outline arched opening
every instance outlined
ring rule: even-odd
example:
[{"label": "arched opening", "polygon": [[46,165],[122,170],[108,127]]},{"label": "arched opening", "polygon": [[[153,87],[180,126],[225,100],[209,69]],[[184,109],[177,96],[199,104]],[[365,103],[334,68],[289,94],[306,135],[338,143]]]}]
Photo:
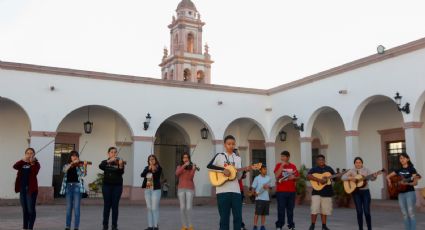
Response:
[{"label": "arched opening", "polygon": [[290,116],[283,116],[276,121],[271,133],[269,137],[274,137],[275,143],[275,150],[276,162],[280,162],[280,153],[285,150],[290,152],[291,156],[290,161],[299,167],[301,164],[300,134],[299,130],[296,130],[293,126],[292,120]]},{"label": "arched opening", "polygon": [[170,72],[169,79],[170,80],[174,80],[174,72],[173,68]]},{"label": "arched opening", "polygon": [[[176,114],[163,121],[157,130],[155,136],[155,141],[154,152],[163,168],[168,170],[164,170],[161,180],[164,182],[165,178],[170,186],[168,193],[168,197],[176,197],[178,181],[175,175],[176,166],[180,164],[182,154],[186,152],[191,153],[192,162],[200,166],[207,165],[212,155],[214,148],[212,141],[214,139],[214,135],[207,123],[197,116],[190,114]],[[211,186],[209,182],[207,172],[204,167],[201,167],[200,171],[196,173],[194,181],[195,182],[196,196],[211,196]],[[208,135],[207,139],[202,139],[200,130],[204,128],[208,129]]]},{"label": "arched opening", "polygon": [[[63,176],[62,169],[63,165],[68,161],[70,150],[76,150],[80,152],[80,160],[90,161],[94,164],[88,168],[88,173],[85,179],[85,185],[90,197],[98,197],[101,193],[101,188],[98,190],[91,190],[89,184],[95,181],[99,173],[103,172],[98,168],[98,164],[103,160],[107,158],[107,149],[112,146],[116,146],[120,149],[119,156],[127,161],[126,169],[131,169],[134,167],[133,163],[130,159],[132,158],[132,139],[133,133],[125,118],[113,109],[103,106],[93,105],[78,108],[65,116],[58,126],[55,140],[53,174],[53,184],[55,198],[60,197],[59,192]],[[128,170],[123,176],[124,182],[124,188],[123,197],[128,196],[133,179],[131,174]],[[92,133],[85,133],[84,127],[83,123],[89,120],[93,122]]]},{"label": "arched opening", "polygon": [[187,36],[187,52],[192,53],[194,53],[194,35],[191,33],[190,32]]},{"label": "arched opening", "polygon": [[[359,125],[353,128],[358,128],[359,134],[359,155],[363,158],[366,167],[374,171],[384,168],[390,171],[394,169],[398,163],[398,154],[405,151],[405,138],[403,126],[403,116],[397,109],[396,105],[392,98],[384,96],[376,95],[365,100],[359,105],[354,117],[358,117],[358,121],[353,121]],[[370,184],[372,198],[383,198],[385,199],[390,197],[385,180],[382,178]]]},{"label": "arched opening", "polygon": [[315,166],[315,159],[318,154],[326,155],[327,164],[334,168],[346,168],[346,157],[345,130],[344,123],[339,113],[335,109],[328,107],[323,107],[315,111],[309,121],[313,126],[307,125],[313,128],[312,129],[311,136],[313,140],[312,145],[312,165]]},{"label": "arched opening", "polygon": [[[266,156],[266,148],[265,144],[266,136],[263,127],[256,121],[250,118],[238,118],[230,123],[227,127],[224,133],[225,134],[223,138],[228,135],[233,135],[236,139],[236,144],[239,154],[242,159],[242,165],[248,165],[260,162],[266,164],[267,159]],[[244,181],[245,188],[249,187],[249,185],[252,181],[254,177],[260,173],[257,171],[252,171],[247,177]]]},{"label": "arched opening", "polygon": [[16,175],[16,171],[11,168],[14,163],[23,157],[25,149],[29,146],[29,132],[31,129],[31,125],[29,117],[23,108],[15,102],[6,98],[0,97],[0,146],[2,146],[2,150],[0,154],[1,159],[0,164],[0,168],[9,170],[3,170],[0,179],[0,183],[4,189],[0,189],[0,199],[14,199],[20,196],[13,191]]},{"label": "arched opening", "polygon": [[183,81],[190,81],[191,79],[191,72],[190,70],[186,68],[185,70],[184,68],[183,77]]},{"label": "arched opening", "polygon": [[205,75],[204,71],[200,70],[198,71],[197,72],[197,82],[200,83],[204,83],[205,81]]}]

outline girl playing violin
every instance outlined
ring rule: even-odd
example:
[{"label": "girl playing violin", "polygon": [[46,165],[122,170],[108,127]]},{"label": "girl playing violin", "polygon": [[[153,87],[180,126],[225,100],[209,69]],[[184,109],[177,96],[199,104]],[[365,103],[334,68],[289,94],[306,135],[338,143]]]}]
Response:
[{"label": "girl playing violin", "polygon": [[38,192],[38,186],[37,175],[40,169],[40,165],[35,156],[35,150],[32,148],[26,148],[24,158],[16,162],[13,166],[14,169],[18,170],[15,185],[15,192],[20,194],[20,202],[22,207],[23,213],[23,229],[33,229],[34,224],[36,219],[36,203]]},{"label": "girl playing violin", "polygon": [[72,213],[74,210],[74,229],[78,230],[80,222],[80,207],[82,195],[85,191],[83,179],[87,174],[87,162],[80,162],[79,157],[79,153],[76,151],[71,151],[68,163],[63,166],[64,175],[62,184],[60,194],[66,196],[66,221],[65,230],[71,229]]},{"label": "girl playing violin", "polygon": [[117,156],[118,152],[116,147],[110,147],[108,150],[108,160],[103,160],[99,166],[100,169],[104,171],[103,185],[102,190],[104,202],[103,219],[103,229],[108,230],[110,212],[112,208],[112,230],[118,230],[118,223],[117,225],[119,210],[119,203],[123,189],[123,183],[124,165],[124,161]]}]

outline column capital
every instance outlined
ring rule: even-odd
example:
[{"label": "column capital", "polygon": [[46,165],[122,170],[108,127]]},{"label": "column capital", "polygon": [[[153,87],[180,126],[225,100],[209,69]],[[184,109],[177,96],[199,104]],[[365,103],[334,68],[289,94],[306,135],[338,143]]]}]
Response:
[{"label": "column capital", "polygon": [[416,122],[412,121],[414,122],[406,122],[403,124],[403,128],[406,129],[418,129],[422,128],[423,124],[423,122]]},{"label": "column capital", "polygon": [[358,130],[347,130],[345,131],[345,135],[346,137],[355,136],[359,136],[359,134],[360,134]]},{"label": "column capital", "polygon": [[149,142],[154,142],[154,139],[156,138],[149,136],[132,136],[133,141]]},{"label": "column capital", "polygon": [[56,137],[57,133],[58,132],[44,131],[29,131],[29,136],[32,137]]},{"label": "column capital", "polygon": [[249,148],[246,146],[238,146],[238,150],[243,151],[247,150]]},{"label": "column capital", "polygon": [[275,142],[265,142],[265,146],[266,148],[269,147],[275,147],[276,143],[275,145]]},{"label": "column capital", "polygon": [[224,144],[224,141],[222,140],[212,140],[212,143],[215,145],[220,144]]},{"label": "column capital", "polygon": [[310,137],[300,137],[300,142],[303,142],[301,143],[306,142],[311,142],[309,143],[313,142],[314,138]]}]

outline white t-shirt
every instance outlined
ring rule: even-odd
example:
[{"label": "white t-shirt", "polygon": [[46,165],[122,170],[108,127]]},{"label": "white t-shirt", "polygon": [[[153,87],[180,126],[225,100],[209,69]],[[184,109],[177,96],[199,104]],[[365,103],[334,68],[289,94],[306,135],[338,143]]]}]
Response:
[{"label": "white t-shirt", "polygon": [[[220,167],[223,167],[228,164],[228,162],[233,165],[238,169],[241,168],[241,158],[234,153],[230,155],[226,153],[222,154],[218,154],[215,159],[213,163],[213,165]],[[239,184],[237,178],[234,180],[225,182],[223,185],[216,187],[216,194],[232,192],[233,193],[240,193],[240,189]]]}]

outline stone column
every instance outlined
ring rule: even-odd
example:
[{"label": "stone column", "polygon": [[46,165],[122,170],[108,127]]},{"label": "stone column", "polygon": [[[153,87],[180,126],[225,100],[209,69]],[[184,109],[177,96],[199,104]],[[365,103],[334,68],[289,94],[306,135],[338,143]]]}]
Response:
[{"label": "stone column", "polygon": [[212,143],[213,141],[214,150],[214,154],[223,152],[224,150],[224,144],[223,140],[213,140]]},{"label": "stone column", "polygon": [[141,188],[143,180],[140,176],[142,172],[147,165],[147,160],[148,156],[152,154],[154,149],[154,138],[145,136],[133,136],[133,157],[132,159],[133,163],[133,167],[134,168],[127,170],[133,174],[133,178],[132,187],[130,191],[130,200],[144,200],[144,196],[143,191]]},{"label": "stone column", "polygon": [[300,146],[301,154],[301,164],[306,166],[307,168],[311,168],[312,166],[312,143],[313,139],[310,137],[301,137],[300,140],[301,148]]},{"label": "stone column", "polygon": [[38,176],[37,175],[39,189],[38,196],[38,201],[42,203],[52,202],[54,198],[54,189],[52,185],[53,177],[54,154],[55,138],[57,133],[48,131],[30,131],[30,147],[34,148],[36,152],[36,157],[39,162],[41,167]]},{"label": "stone column", "polygon": [[[425,160],[424,156],[425,151],[423,149],[423,142],[422,138],[421,129],[423,125],[423,122],[406,122],[403,127],[405,131],[405,135],[406,151],[409,155],[410,158],[416,169],[420,172],[424,172],[425,168],[425,164],[424,166]],[[419,181],[419,185],[417,186],[424,187],[425,187],[425,180],[423,179]]]},{"label": "stone column", "polygon": [[[266,151],[266,163],[268,171],[268,174],[273,175],[273,171],[275,167],[276,163],[275,144],[275,142],[267,142],[265,143]],[[273,176],[271,176],[272,184],[276,183],[275,182],[275,177]]]},{"label": "stone column", "polygon": [[346,164],[345,168],[347,169],[352,168],[354,158],[358,156],[359,156],[359,132],[356,130],[348,130],[350,131],[345,131],[346,152]]}]

